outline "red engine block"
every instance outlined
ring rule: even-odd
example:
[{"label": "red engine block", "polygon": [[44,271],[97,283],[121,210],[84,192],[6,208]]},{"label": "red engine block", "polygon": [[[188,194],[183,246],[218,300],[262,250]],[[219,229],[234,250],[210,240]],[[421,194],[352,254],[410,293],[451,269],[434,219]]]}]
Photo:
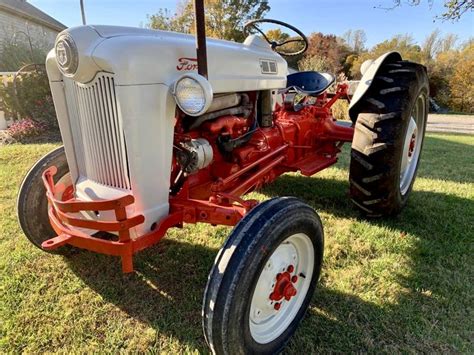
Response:
[{"label": "red engine block", "polygon": [[[336,162],[342,143],[352,141],[353,128],[338,125],[331,115],[331,107],[336,100],[347,95],[347,85],[341,84],[334,95],[321,95],[313,105],[305,106],[299,111],[288,110],[278,105],[273,112],[273,127],[255,129],[249,141],[240,147],[236,148],[229,154],[222,154],[216,143],[218,136],[223,134],[235,139],[251,130],[251,119],[234,116],[224,116],[210,122],[205,123],[197,130],[180,135],[180,118],[177,124],[176,144],[183,140],[202,137],[208,140],[213,147],[214,159],[211,165],[187,177],[179,192],[169,199],[173,210],[184,210],[184,222],[192,223],[201,222],[216,224],[234,225],[246,212],[255,205],[256,201],[244,201],[240,196],[273,181],[281,174],[291,171],[300,171],[303,175],[310,176]],[[180,167],[175,163],[172,179],[177,176]]]}]

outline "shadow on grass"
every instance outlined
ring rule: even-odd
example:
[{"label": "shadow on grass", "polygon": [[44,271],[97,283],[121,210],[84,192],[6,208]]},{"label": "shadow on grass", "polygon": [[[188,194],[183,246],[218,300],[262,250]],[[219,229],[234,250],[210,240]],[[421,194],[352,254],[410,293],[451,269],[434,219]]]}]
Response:
[{"label": "shadow on grass", "polygon": [[126,275],[122,274],[118,258],[81,251],[73,258],[67,259],[71,268],[86,284],[97,292],[108,302],[112,302],[129,315],[151,326],[158,332],[174,337],[181,343],[202,351],[207,350],[201,326],[201,303],[208,273],[213,263],[217,251],[209,248],[165,239],[157,245],[137,254],[134,259],[135,273]]},{"label": "shadow on grass", "polygon": [[[396,276],[396,281],[406,290],[396,301],[382,307],[365,301],[351,294],[345,294],[323,287],[318,289],[313,299],[312,309],[287,351],[293,353],[365,351],[383,348],[387,350],[458,351],[468,342],[462,329],[463,320],[467,314],[462,302],[451,302],[452,298],[469,297],[469,288],[464,286],[472,267],[469,257],[472,252],[472,240],[468,233],[474,219],[472,201],[449,195],[427,192],[414,191],[407,207],[400,216],[390,219],[372,220],[368,223],[407,233],[415,239],[414,248],[410,249],[411,271],[409,276]],[[116,305],[132,317],[148,324],[159,332],[177,338],[180,342],[200,351],[207,351],[201,328],[201,301],[208,273],[216,254],[217,250],[201,246],[164,239],[160,244],[141,253],[135,258],[136,274],[122,275],[116,258],[84,252],[69,260],[72,270],[107,301]],[[289,195],[298,197],[310,204],[317,210],[337,216],[356,219],[361,217],[352,206],[346,195],[348,188],[347,183],[341,181],[285,175],[262,192],[268,196]],[[456,332],[456,325],[460,326],[458,346],[453,340],[437,341],[431,339],[431,334],[439,328],[451,332]]]},{"label": "shadow on grass", "polygon": [[471,343],[466,319],[470,319],[469,300],[473,291],[471,280],[474,269],[472,258],[474,251],[474,201],[447,194],[413,190],[408,204],[401,214],[392,218],[376,219],[365,219],[353,207],[348,197],[348,183],[343,181],[285,175],[263,191],[270,197],[285,194],[299,197],[317,210],[337,217],[348,218],[398,232],[401,238],[412,238],[410,247],[404,255],[408,256],[410,269],[408,275],[393,275],[395,280],[405,291],[398,294],[397,299],[382,307],[362,300],[354,295],[341,293],[324,287],[315,293],[312,304],[320,310],[304,320],[304,325],[293,342],[290,351],[295,353],[328,352],[353,352],[381,350],[386,351],[402,351],[439,352],[468,351],[467,344]]}]

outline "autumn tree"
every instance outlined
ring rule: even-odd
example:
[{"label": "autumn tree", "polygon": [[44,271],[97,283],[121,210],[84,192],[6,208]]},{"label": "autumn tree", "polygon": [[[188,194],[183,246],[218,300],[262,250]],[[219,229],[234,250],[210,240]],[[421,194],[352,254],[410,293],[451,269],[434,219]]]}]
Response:
[{"label": "autumn tree", "polygon": [[284,32],[279,28],[275,29],[268,30],[265,34],[266,36],[270,41],[273,41],[281,43],[288,39],[289,39],[290,35],[289,34]]},{"label": "autumn tree", "polygon": [[[260,19],[271,9],[267,0],[205,0],[206,35],[210,37],[235,41],[240,42],[244,40],[243,27],[246,22],[252,19]],[[194,13],[193,2],[190,0],[185,0],[178,4],[176,14],[171,14],[167,9],[160,9],[156,14],[147,16],[149,20],[147,27],[155,29],[160,29],[188,33],[194,33]]]},{"label": "autumn tree", "polygon": [[310,71],[327,72],[331,72],[332,70],[331,66],[329,64],[325,58],[317,56],[306,56],[298,62],[298,69],[301,71]]},{"label": "autumn tree", "polygon": [[[340,73],[344,68],[344,64],[346,57],[350,54],[350,50],[341,39],[334,35],[327,35],[320,33],[312,33],[308,38],[309,42],[309,46],[304,58],[305,64],[308,63],[323,60],[328,71],[334,74]],[[315,60],[308,59],[308,57],[315,57]]]},{"label": "autumn tree", "polygon": [[463,112],[474,113],[474,45],[470,45],[460,52],[460,55],[453,72],[453,75],[449,77],[449,86],[451,90],[451,108]]}]

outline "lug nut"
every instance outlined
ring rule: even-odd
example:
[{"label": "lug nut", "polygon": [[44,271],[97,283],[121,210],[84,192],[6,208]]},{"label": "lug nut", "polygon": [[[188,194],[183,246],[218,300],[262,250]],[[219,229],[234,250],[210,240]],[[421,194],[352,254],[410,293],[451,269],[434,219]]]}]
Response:
[{"label": "lug nut", "polygon": [[281,307],[281,303],[275,303],[274,305],[274,309],[278,311]]},{"label": "lug nut", "polygon": [[289,265],[287,269],[288,272],[291,273],[294,271],[294,266],[293,265]]},{"label": "lug nut", "polygon": [[298,281],[298,278],[295,274],[294,276],[292,276],[291,280],[294,284],[295,283]]}]

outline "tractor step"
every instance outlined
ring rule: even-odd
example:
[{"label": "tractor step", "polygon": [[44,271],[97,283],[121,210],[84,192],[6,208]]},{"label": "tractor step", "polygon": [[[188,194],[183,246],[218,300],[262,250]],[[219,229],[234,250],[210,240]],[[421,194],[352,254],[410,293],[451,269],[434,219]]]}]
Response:
[{"label": "tractor step", "polygon": [[293,169],[300,170],[301,174],[307,176],[311,176],[320,171],[336,163],[338,158],[335,156],[325,156],[318,154],[311,154],[304,159],[297,162],[297,164],[287,165]]}]

